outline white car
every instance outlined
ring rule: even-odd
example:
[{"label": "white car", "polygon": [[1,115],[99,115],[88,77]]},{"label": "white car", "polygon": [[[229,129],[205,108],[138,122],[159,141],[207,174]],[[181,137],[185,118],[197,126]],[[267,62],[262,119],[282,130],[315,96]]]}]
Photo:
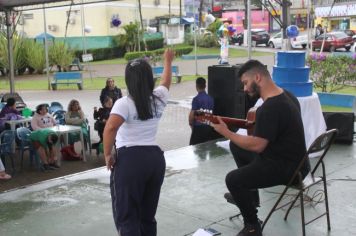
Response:
[{"label": "white car", "polygon": [[281,48],[282,46],[282,33],[280,32],[276,34],[270,38],[268,42],[268,46],[272,48]]},{"label": "white car", "polygon": [[352,43],[354,44],[351,46],[350,52],[356,52],[356,43]]},{"label": "white car", "polygon": [[[290,39],[292,48],[298,48],[303,47],[301,48],[306,48],[308,39],[308,36],[306,35],[300,35],[298,36]],[[280,32],[272,36],[268,42],[268,46],[272,48],[282,48],[282,33]]]}]

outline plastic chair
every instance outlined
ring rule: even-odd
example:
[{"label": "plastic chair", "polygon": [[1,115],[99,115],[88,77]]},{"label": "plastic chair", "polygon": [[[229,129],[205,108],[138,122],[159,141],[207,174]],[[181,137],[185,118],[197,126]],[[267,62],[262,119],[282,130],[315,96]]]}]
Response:
[{"label": "plastic chair", "polygon": [[54,119],[56,120],[57,124],[65,125],[65,117],[66,111],[64,110],[58,110],[54,112],[53,115]]},{"label": "plastic chair", "polygon": [[[275,204],[264,221],[262,227],[262,231],[269,219],[273,213],[275,211],[289,205],[289,207],[285,215],[284,220],[287,220],[288,215],[291,210],[298,199],[300,200],[300,204],[303,236],[305,236],[305,226],[317,219],[325,215],[327,219],[327,225],[329,232],[331,228],[330,223],[329,210],[326,178],[325,165],[323,160],[331,145],[334,141],[338,132],[338,129],[332,129],[322,134],[312,143],[303,159],[301,161],[298,167],[289,182],[286,186]],[[309,190],[313,186],[320,183],[323,183],[323,189],[325,197],[325,212],[305,223],[304,206],[304,202],[305,192]],[[318,160],[311,172],[303,179],[302,176],[301,171],[306,162],[308,161],[311,154],[318,155]],[[293,200],[279,207],[277,207],[290,188],[298,190],[298,192]],[[322,168],[321,176],[316,176],[316,171],[320,165]]]},{"label": "plastic chair", "polygon": [[40,162],[39,158],[36,154],[36,152],[33,147],[31,142],[29,139],[29,135],[31,134],[31,130],[25,127],[21,127],[16,129],[16,135],[19,142],[19,149],[21,153],[21,170],[23,166],[23,159],[24,153],[25,151],[29,151],[30,161],[30,165],[32,165],[33,159],[35,157],[36,167],[40,168]]},{"label": "plastic chair", "polygon": [[15,132],[11,130],[4,130],[0,135],[0,154],[2,161],[3,159],[4,165],[6,162],[6,156],[10,158],[13,172],[15,172],[15,169],[14,162],[12,154],[13,154],[12,146],[14,141],[15,141]]},{"label": "plastic chair", "polygon": [[49,113],[52,114],[56,112],[58,110],[64,110],[63,107],[63,105],[61,103],[57,102],[52,102],[49,107]]}]

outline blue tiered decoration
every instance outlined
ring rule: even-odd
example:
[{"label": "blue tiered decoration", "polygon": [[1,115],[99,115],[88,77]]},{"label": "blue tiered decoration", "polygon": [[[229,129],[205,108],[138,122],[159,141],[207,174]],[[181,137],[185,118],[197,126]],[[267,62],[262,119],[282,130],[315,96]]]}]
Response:
[{"label": "blue tiered decoration", "polygon": [[307,66],[305,66],[305,52],[287,51],[281,51],[276,53],[276,64],[273,68],[273,73],[272,77],[274,82],[279,86],[284,89],[289,91],[297,97],[302,97],[311,96],[313,92],[313,81],[309,80],[309,76],[310,68]]}]

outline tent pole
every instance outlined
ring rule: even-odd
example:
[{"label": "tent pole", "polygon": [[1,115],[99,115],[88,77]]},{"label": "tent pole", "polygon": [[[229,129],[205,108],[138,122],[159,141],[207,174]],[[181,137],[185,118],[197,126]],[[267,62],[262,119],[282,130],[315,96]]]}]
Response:
[{"label": "tent pole", "polygon": [[50,87],[49,68],[49,64],[48,51],[48,46],[47,31],[46,16],[45,5],[43,5],[43,10],[44,26],[44,36],[45,52],[46,68],[46,73],[48,84],[48,90],[52,89]]},{"label": "tent pole", "polygon": [[14,71],[13,52],[13,48],[12,35],[13,35],[11,31],[11,14],[10,10],[6,10],[6,23],[7,29],[8,55],[9,64],[10,76],[10,93],[14,93],[15,92],[14,85]]}]

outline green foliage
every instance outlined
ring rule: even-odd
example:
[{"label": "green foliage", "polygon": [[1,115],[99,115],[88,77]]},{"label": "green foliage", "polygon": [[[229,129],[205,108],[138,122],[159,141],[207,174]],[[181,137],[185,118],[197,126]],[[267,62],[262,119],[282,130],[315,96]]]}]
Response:
[{"label": "green foliage", "polygon": [[152,55],[152,51],[142,51],[140,52],[129,52],[125,53],[125,54],[124,58],[128,61],[133,60],[139,58],[150,57]]},{"label": "green foliage", "polygon": [[[196,35],[197,45],[199,47],[205,48],[209,48],[218,47],[219,45],[217,36],[214,34],[212,35]],[[186,38],[185,39],[186,43],[193,46],[194,44],[194,34],[186,34]]]},{"label": "green foliage", "polygon": [[[134,59],[148,57],[153,63],[154,64],[162,59],[161,57],[165,50],[164,48],[163,48],[152,51],[132,52],[127,52],[124,57],[127,61],[133,60]],[[174,49],[176,53],[176,57],[179,57],[184,54],[189,54],[193,49],[193,47],[189,46],[178,46],[174,48]]]},{"label": "green foliage", "polygon": [[[88,53],[93,55],[93,61],[97,61],[104,60],[119,58],[123,57],[125,53],[125,48],[123,47],[119,47],[115,46],[117,47],[107,48],[102,48],[92,49],[88,49],[87,52]],[[76,50],[74,53],[75,57],[80,58],[82,57],[83,51],[81,50]]]},{"label": "green foliage", "polygon": [[[24,47],[24,39],[21,37],[15,34],[12,41],[13,45],[13,54],[14,70],[18,70],[26,65],[26,57]],[[5,68],[8,70],[10,69],[10,66],[8,58],[8,43],[6,38],[4,34],[0,34],[0,67]]]},{"label": "green foliage", "polygon": [[65,69],[70,65],[74,58],[74,54],[64,42],[57,42],[59,41],[53,43],[53,44],[49,49],[49,63],[52,65],[57,65],[61,72],[61,68]]},{"label": "green foliage", "polygon": [[219,20],[215,20],[215,22],[211,23],[207,28],[208,31],[212,32],[213,35],[217,35],[217,32],[220,27],[220,26],[224,23]]},{"label": "green foliage", "polygon": [[126,51],[130,52],[138,50],[138,46],[140,35],[142,35],[142,30],[141,32],[139,24],[140,23],[136,22],[135,23],[131,23],[123,26],[123,28],[125,32],[125,34],[120,34],[114,37],[113,38],[114,45],[118,46],[125,47]]},{"label": "green foliage", "polygon": [[[162,38],[157,38],[153,39],[146,39],[147,50],[152,50],[159,49],[164,47],[164,39]],[[144,45],[143,41],[139,42],[141,43],[141,49],[144,49]]]},{"label": "green foliage", "polygon": [[320,57],[318,54],[312,54],[307,60],[310,67],[310,76],[311,80],[313,80],[315,88],[319,89],[323,92],[334,92],[338,90],[343,89],[347,85],[355,83],[356,79],[356,61],[353,57],[345,56],[324,56],[322,53]]},{"label": "green foliage", "polygon": [[45,53],[44,45],[42,44],[36,43],[35,41],[31,40],[26,40],[24,44],[24,48],[26,53],[26,59],[28,66],[29,66],[37,71],[37,73],[42,74],[46,66]]}]

